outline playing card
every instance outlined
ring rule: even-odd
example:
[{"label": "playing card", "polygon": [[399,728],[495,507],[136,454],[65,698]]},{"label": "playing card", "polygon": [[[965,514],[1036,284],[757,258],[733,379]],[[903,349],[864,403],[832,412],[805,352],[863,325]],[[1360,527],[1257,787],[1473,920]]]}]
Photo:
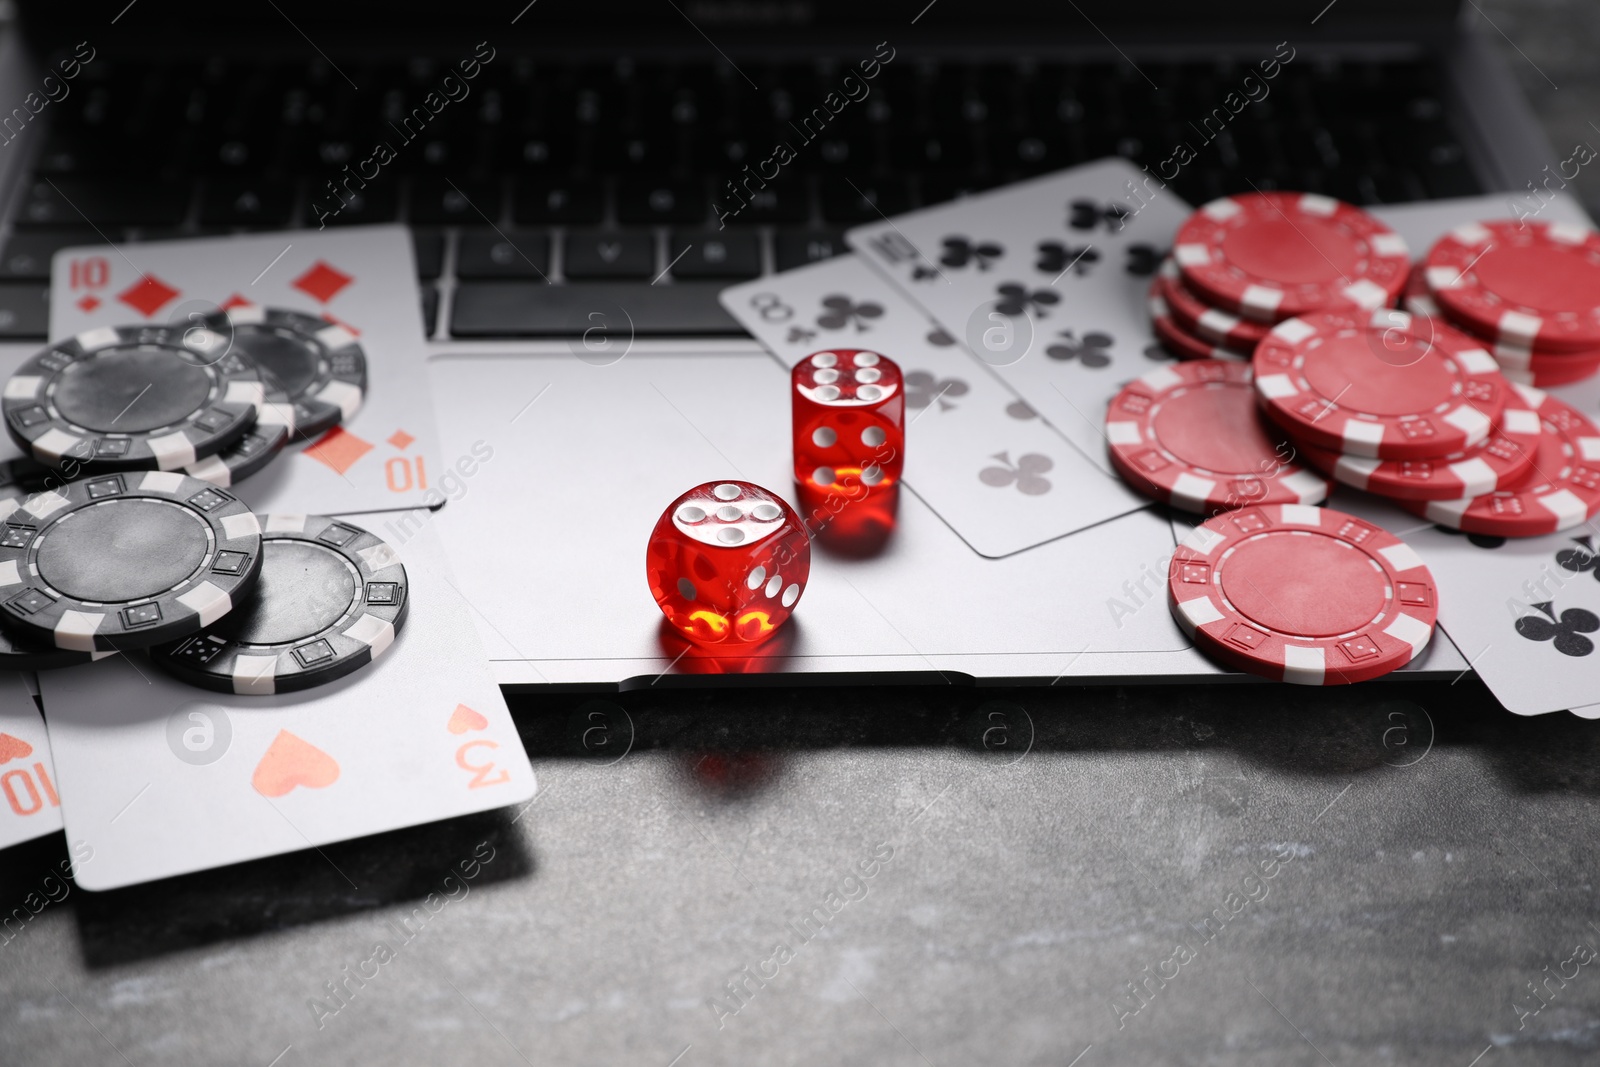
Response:
[{"label": "playing card", "polygon": [[431,402],[424,383],[424,350],[410,239],[404,226],[374,226],[276,234],[68,248],[54,255],[49,336],[60,340],[100,326],[187,323],[213,311],[245,303],[305,311],[354,333],[366,355],[368,385],[359,411],[309,444],[292,444],[261,473],[237,485],[236,492],[256,509],[325,514],[413,506],[423,502],[432,487],[438,454]]},{"label": "playing card", "polygon": [[821,348],[844,346],[871,348],[895,359],[905,375],[907,440],[904,485],[923,499],[976,553],[999,558],[1142,507],[1150,503],[1092,464],[948,334],[855,255],[846,255],[724,290],[723,305],[788,368]]},{"label": "playing card", "polygon": [[[75,872],[81,886],[98,891],[528,801],[536,790],[534,776],[476,634],[471,607],[462,599],[426,512],[407,512],[400,527],[404,538],[382,531],[407,568],[410,602],[407,622],[382,658],[342,680],[304,692],[265,696],[224,695],[190,687],[162,673],[143,655],[115,656],[87,666],[51,672],[40,683],[69,838],[91,845],[94,861]],[[354,521],[378,533],[377,515]]]},{"label": "playing card", "polygon": [[1512,712],[1529,715],[1569,709],[1590,718],[1600,685],[1600,524],[1591,524],[1543,537],[1512,539],[1464,534],[1425,524],[1403,536],[1424,558],[1439,584],[1440,622],[1499,702]]},{"label": "playing card", "polygon": [[1105,472],[1111,471],[1102,434],[1105,408],[1124,383],[1169,356],[1152,339],[1147,310],[1148,287],[1177,227],[1191,208],[1125,160],[1105,160],[854,229],[846,235],[850,246],[925,310]]},{"label": "playing card", "polygon": [[20,673],[7,672],[0,676],[0,800],[0,850],[62,828],[61,805],[44,723]]}]

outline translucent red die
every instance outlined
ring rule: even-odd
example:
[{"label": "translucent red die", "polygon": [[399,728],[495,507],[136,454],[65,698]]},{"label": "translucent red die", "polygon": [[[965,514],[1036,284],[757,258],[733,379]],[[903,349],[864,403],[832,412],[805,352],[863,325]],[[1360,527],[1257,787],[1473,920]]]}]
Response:
[{"label": "translucent red die", "polygon": [[743,481],[707,482],[682,494],[663,512],[649,538],[646,565],[651,594],[671,625],[690,639],[700,643],[759,642],[772,634],[792,613],[809,578],[810,542],[799,518],[783,499],[759,486]]},{"label": "translucent red die", "polygon": [[838,494],[860,496],[864,486],[868,490],[897,485],[903,466],[905,397],[901,370],[891,359],[877,352],[852,349],[836,349],[813,353],[799,362],[791,372],[793,447],[796,480],[804,494]]}]

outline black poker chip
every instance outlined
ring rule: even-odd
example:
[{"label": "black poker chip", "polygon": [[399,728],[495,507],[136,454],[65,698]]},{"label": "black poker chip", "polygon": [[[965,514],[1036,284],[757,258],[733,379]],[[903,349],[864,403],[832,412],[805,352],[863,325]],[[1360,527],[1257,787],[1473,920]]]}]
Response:
[{"label": "black poker chip", "polygon": [[244,436],[217,454],[198,461],[184,469],[186,474],[227,489],[265,468],[283,450],[295,432],[295,409],[282,389],[264,369],[261,376],[267,389],[266,398],[258,408],[256,423]]},{"label": "black poker chip", "polygon": [[253,596],[233,612],[199,634],[151,650],[154,661],[179,678],[194,685],[223,692],[260,695],[305,690],[342,678],[372,662],[389,648],[408,615],[409,599],[406,571],[394,549],[378,537],[350,523],[315,515],[261,515],[263,570]]},{"label": "black poker chip", "polygon": [[266,371],[285,391],[295,411],[294,432],[297,439],[311,439],[352,417],[362,404],[367,386],[367,371],[365,351],[351,330],[303,312],[243,303],[208,317],[210,329],[226,336],[231,333],[233,347]]},{"label": "black poker chip", "polygon": [[78,652],[116,651],[153,645],[196,633],[224,616],[252,591],[261,570],[262,540],[258,519],[244,504],[221,489],[178,472],[150,471],[106,474],[74,481],[27,497],[5,516],[0,529],[0,622],[15,636]]},{"label": "black poker chip", "polygon": [[177,470],[217,453],[244,435],[253,423],[265,390],[253,362],[228,348],[225,336],[191,325],[98,327],[48,347],[26,360],[6,384],[1,405],[11,437],[35,460],[79,475],[114,470]]}]

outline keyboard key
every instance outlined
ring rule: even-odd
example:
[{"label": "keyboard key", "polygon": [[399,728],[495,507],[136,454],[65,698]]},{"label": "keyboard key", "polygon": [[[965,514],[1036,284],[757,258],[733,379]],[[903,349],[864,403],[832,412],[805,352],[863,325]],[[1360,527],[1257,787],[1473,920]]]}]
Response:
[{"label": "keyboard key", "polygon": [[513,188],[513,217],[518,224],[594,225],[602,221],[604,204],[603,190],[596,184],[581,185],[530,180],[519,180]]},{"label": "keyboard key", "polygon": [[909,190],[904,180],[891,177],[873,179],[838,176],[823,177],[818,185],[823,216],[830,221],[847,222],[873,221],[905,212],[910,206]]},{"label": "keyboard key", "polygon": [[442,265],[446,236],[443,232],[435,230],[412,229],[411,233],[418,276],[419,280],[430,281],[439,278],[442,272]]},{"label": "keyboard key", "polygon": [[622,331],[630,320],[636,335],[669,336],[744,335],[743,329],[721,306],[716,296],[724,283],[707,281],[656,285],[645,283],[583,283],[547,285],[536,282],[465,282],[458,284],[452,301],[450,335],[462,338],[582,336],[598,324],[608,327],[621,311]]},{"label": "keyboard key", "polygon": [[762,270],[758,234],[730,230],[701,232],[678,232],[673,235],[669,258],[672,276],[676,278],[712,278],[735,279],[757,277]]},{"label": "keyboard key", "polygon": [[619,184],[617,195],[618,218],[623,224],[636,225],[698,223],[707,220],[708,201],[701,182],[689,180],[667,180],[623,179]]},{"label": "keyboard key", "polygon": [[425,284],[420,287],[421,310],[424,322],[424,336],[431,338],[436,329],[439,295],[437,287],[431,284]]},{"label": "keyboard key", "polygon": [[179,224],[187,213],[192,189],[187,181],[157,182],[118,178],[102,181],[85,178],[65,178],[31,182],[15,223],[18,227],[37,227],[88,226],[101,228],[131,225],[173,226]]},{"label": "keyboard key", "polygon": [[463,230],[458,238],[456,274],[462,278],[530,278],[545,280],[549,270],[549,238],[544,232],[514,231],[499,232],[489,229]]},{"label": "keyboard key", "polygon": [[[71,246],[101,243],[104,239],[92,230],[68,230],[64,231],[24,231],[12,234],[0,256],[0,278],[13,279],[48,280],[50,276],[51,258],[58,249]],[[119,239],[123,236],[119,232],[106,234],[113,239]]]},{"label": "keyboard key", "polygon": [[368,184],[366,188],[352,194],[342,192],[337,196],[325,186],[311,188],[306,225],[318,229],[319,224],[334,225],[355,225],[397,221],[399,204],[394,177],[380,175],[378,180]]},{"label": "keyboard key", "polygon": [[806,187],[799,179],[791,179],[769,184],[763,189],[736,184],[735,190],[730,192],[725,183],[717,188],[713,203],[713,214],[725,225],[746,225],[802,223],[808,220],[809,210]]},{"label": "keyboard key", "polygon": [[27,340],[44,340],[48,332],[48,286],[34,284],[0,284],[0,339]]},{"label": "keyboard key", "polygon": [[441,177],[417,177],[411,185],[410,219],[413,223],[481,225],[500,222],[502,195],[499,181],[494,179],[482,180],[448,179]]},{"label": "keyboard key", "polygon": [[218,177],[209,181],[201,195],[199,219],[201,225],[241,225],[282,226],[288,224],[293,204],[293,185],[286,179]]},{"label": "keyboard key", "polygon": [[636,278],[653,279],[655,274],[655,243],[651,234],[634,231],[577,231],[567,233],[565,244],[565,273],[568,278],[578,279],[597,278]]},{"label": "keyboard key", "polygon": [[777,270],[783,271],[843,254],[849,250],[842,230],[826,229],[780,230],[775,236],[775,261]]}]

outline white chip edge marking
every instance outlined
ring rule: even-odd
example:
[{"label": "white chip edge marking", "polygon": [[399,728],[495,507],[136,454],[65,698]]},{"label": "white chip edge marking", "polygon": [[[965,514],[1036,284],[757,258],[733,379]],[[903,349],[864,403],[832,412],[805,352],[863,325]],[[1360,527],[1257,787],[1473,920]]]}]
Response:
[{"label": "white chip edge marking", "polygon": [[332,380],[327,383],[314,395],[316,399],[337,406],[340,410],[343,418],[348,419],[358,411],[362,403],[363,393],[361,389],[349,383],[337,380]]},{"label": "white chip edge marking", "polygon": [[173,471],[193,464],[198,461],[195,448],[182,431],[148,439],[147,444],[161,471]]},{"label": "white chip edge marking", "polygon": [[1216,480],[1203,478],[1188,472],[1182,472],[1177,478],[1171,492],[1171,502],[1177,506],[1196,511],[1202,511],[1207,508],[1210,495],[1217,485]]},{"label": "white chip edge marking", "polygon": [[371,647],[371,658],[376,659],[391,646],[395,636],[394,628],[390,623],[370,614],[364,614],[350,627],[344,631],[345,635]]},{"label": "white chip edge marking", "polygon": [[1113,446],[1131,446],[1140,444],[1142,440],[1138,424],[1134,422],[1123,420],[1105,423],[1106,437]]},{"label": "white chip edge marking", "polygon": [[1309,647],[1287,643],[1284,647],[1283,681],[1287,683],[1310,685],[1322,685],[1326,677],[1325,650],[1320,647]]},{"label": "white chip edge marking", "polygon": [[356,336],[344,327],[335,324],[324,327],[313,334],[314,339],[331,350],[337,349],[356,342]]},{"label": "white chip edge marking", "polygon": [[1537,503],[1557,519],[1557,531],[1587,520],[1588,510],[1586,502],[1569,489],[1564,488],[1536,498]]},{"label": "white chip edge marking", "polygon": [[31,375],[18,375],[9,379],[6,384],[4,394],[5,399],[16,400],[28,400],[36,397],[44,380],[41,376]]},{"label": "white chip edge marking", "polygon": [[1448,469],[1461,483],[1461,497],[1480,496],[1494,491],[1498,485],[1498,475],[1494,468],[1479,456],[1448,465]]},{"label": "white chip edge marking", "polygon": [[1432,627],[1421,619],[1401,612],[1395,618],[1382,632],[1412,647],[1412,659],[1427,645],[1432,633]]},{"label": "white chip edge marking", "polygon": [[58,460],[73,452],[83,439],[58,428],[52,427],[32,442],[30,448],[36,458],[52,465]]},{"label": "white chip edge marking", "polygon": [[1268,399],[1280,399],[1297,395],[1299,391],[1290,377],[1285,374],[1271,374],[1256,377],[1255,384],[1258,393]]},{"label": "white chip edge marking", "polygon": [[1403,237],[1397,233],[1382,233],[1374,236],[1371,240],[1371,245],[1378,255],[1385,257],[1410,259],[1409,247]]},{"label": "white chip edge marking", "polygon": [[1342,451],[1348,454],[1369,457],[1376,456],[1384,437],[1384,426],[1380,423],[1357,419],[1346,419],[1340,436],[1343,443]]},{"label": "white chip edge marking", "polygon": [[1171,368],[1158,368],[1148,372],[1140,377],[1139,381],[1153,391],[1161,392],[1184,383],[1183,377]]},{"label": "white chip edge marking", "polygon": [[1321,528],[1326,512],[1322,508],[1297,504],[1285,504],[1280,506],[1280,515],[1282,523],[1301,525]]},{"label": "white chip edge marking", "polygon": [[1178,602],[1177,607],[1190,624],[1193,631],[1222,620],[1224,616],[1208,595],[1202,595]]},{"label": "white chip edge marking", "polygon": [[1459,242],[1471,246],[1477,246],[1492,239],[1492,235],[1488,228],[1477,222],[1468,222],[1459,225],[1451,230],[1449,235]]},{"label": "white chip edge marking", "polygon": [[13,559],[0,562],[0,588],[8,588],[22,584],[22,578],[19,570],[18,561]]},{"label": "white chip edge marking", "polygon": [[1252,284],[1246,287],[1240,300],[1240,307],[1247,311],[1252,311],[1262,314],[1275,314],[1283,300],[1283,290]]},{"label": "white chip edge marking", "polygon": [[182,486],[185,477],[181,472],[161,471],[145,472],[138,485],[139,490],[176,494]]},{"label": "white chip edge marking", "polygon": [[231,472],[225,463],[218,456],[212,456],[186,467],[184,472],[193,477],[219,487],[228,488],[231,484]]},{"label": "white chip edge marking", "polygon": [[1204,244],[1181,244],[1176,246],[1173,251],[1173,258],[1181,266],[1191,267],[1195,268],[1209,266],[1211,261],[1210,248]]},{"label": "white chip edge marking", "polygon": [[264,306],[252,303],[231,307],[225,313],[230,323],[234,325],[257,325],[265,322],[266,310]]},{"label": "white chip edge marking", "polygon": [[195,612],[199,617],[201,627],[208,626],[228,613],[233,608],[233,602],[227,593],[213,583],[206,581],[178,597],[177,601]]},{"label": "white chip edge marking", "polygon": [[294,513],[271,513],[265,516],[264,532],[304,532],[307,515]]},{"label": "white chip edge marking", "polygon": [[1309,470],[1295,470],[1282,474],[1278,479],[1279,484],[1295,494],[1300,504],[1311,505],[1326,499],[1328,492],[1328,484],[1326,479]]},{"label": "white chip edge marking", "polygon": [[1507,310],[1501,314],[1497,323],[1498,337],[1502,340],[1508,340],[1514,343],[1531,346],[1536,340],[1543,323],[1542,317],[1512,310]]},{"label": "white chip edge marking", "polygon": [[269,656],[255,656],[240,654],[235,657],[232,674],[233,691],[240,695],[272,695],[276,692],[275,681],[277,657]]},{"label": "white chip edge marking", "polygon": [[262,531],[259,518],[253,511],[222,517],[221,524],[225,534],[230,541],[251,537],[258,537]]},{"label": "white chip edge marking", "polygon": [[66,610],[54,629],[54,643],[59,648],[87,652],[95,651],[93,638],[105,616],[103,613],[82,612],[74,610]]},{"label": "white chip edge marking", "polygon": [[1465,432],[1468,446],[1475,445],[1487,439],[1493,424],[1492,420],[1480,410],[1469,405],[1461,405],[1445,415],[1443,421]]},{"label": "white chip edge marking", "polygon": [[1302,318],[1291,318],[1274,326],[1270,334],[1290,344],[1298,344],[1316,332],[1316,328]]},{"label": "white chip edge marking", "polygon": [[245,405],[259,408],[265,402],[265,391],[261,381],[233,380],[228,383],[223,399],[225,403]]},{"label": "white chip edge marking", "polygon": [[1491,353],[1482,348],[1475,347],[1462,350],[1454,354],[1451,358],[1468,373],[1474,375],[1483,375],[1499,371],[1500,364]]},{"label": "white chip edge marking", "polygon": [[1335,469],[1340,481],[1355,488],[1364,489],[1368,487],[1371,477],[1380,464],[1378,460],[1366,457],[1350,456],[1342,456],[1336,461]]},{"label": "white chip edge marking", "polygon": [[120,343],[120,337],[116,329],[112,327],[101,327],[79,333],[74,339],[85,353],[91,353],[100,349]]},{"label": "white chip edge marking", "polygon": [[28,514],[41,520],[47,519],[57,511],[70,504],[69,498],[53,490],[47,490],[32,495],[26,500],[21,509]]},{"label": "white chip edge marking", "polygon": [[1426,567],[1423,561],[1413,548],[1407,544],[1400,542],[1376,550],[1396,570],[1403,573],[1411,570]]},{"label": "white chip edge marking", "polygon": [[394,565],[399,562],[399,556],[391,546],[383,541],[370,547],[358,550],[357,554],[369,572],[375,573]]},{"label": "white chip edge marking", "polygon": [[1542,431],[1542,423],[1537,412],[1524,408],[1508,407],[1503,411],[1501,429],[1504,434],[1518,436],[1538,436]]}]

